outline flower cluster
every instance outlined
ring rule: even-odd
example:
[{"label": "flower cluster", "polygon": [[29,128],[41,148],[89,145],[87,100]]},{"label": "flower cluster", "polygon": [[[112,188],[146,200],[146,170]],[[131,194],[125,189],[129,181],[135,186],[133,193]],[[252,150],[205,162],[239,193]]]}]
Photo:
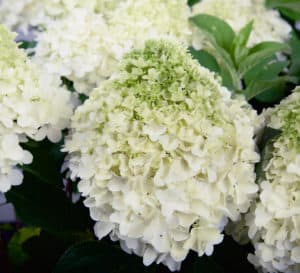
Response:
[{"label": "flower cluster", "polygon": [[[241,1],[237,0],[202,0],[201,2],[193,6],[193,15],[196,15],[200,13],[204,13],[216,16],[224,20],[237,32],[253,19],[253,29],[248,43],[249,47],[264,41],[276,41],[283,42],[287,40],[292,29],[289,24],[282,19],[278,11],[265,8],[265,0],[245,0]],[[198,30],[195,29],[193,33],[193,46],[200,49],[202,37]]]},{"label": "flower cluster", "polygon": [[255,255],[250,254],[249,259],[256,267],[262,267],[264,272],[276,272],[295,273],[300,272],[300,163],[300,87],[278,106],[265,112],[268,127],[281,131],[281,134],[271,144],[271,155],[267,156],[267,161],[263,163],[263,175],[260,181],[260,189],[258,201],[253,206],[250,213],[246,217],[246,222],[249,227],[249,235],[253,242],[255,247]]},{"label": "flower cluster", "polygon": [[45,32],[39,33],[37,37],[38,45],[36,49],[36,55],[35,60],[39,63],[45,64],[47,70],[52,73],[57,73],[66,77],[74,82],[75,88],[78,92],[87,94],[102,81],[112,75],[116,69],[123,55],[134,48],[141,48],[146,40],[160,38],[167,36],[175,37],[180,41],[187,43],[188,37],[190,32],[188,24],[189,9],[186,2],[181,0],[168,0],[164,1],[156,0],[127,0],[120,3],[110,15],[108,19],[101,13],[96,13],[90,9],[76,8],[67,16],[60,20],[57,20],[51,23]]},{"label": "flower cluster", "polygon": [[32,155],[20,146],[20,142],[26,142],[28,137],[38,141],[41,140],[47,136],[53,142],[59,141],[61,137],[61,130],[65,128],[72,113],[72,106],[69,92],[59,87],[60,82],[56,79],[48,75],[41,69],[29,61],[25,53],[17,47],[14,42],[15,34],[11,33],[4,27],[0,25],[0,192],[5,192],[10,189],[11,185],[17,185],[21,183],[23,176],[21,171],[16,166],[20,164],[29,164],[32,160]]},{"label": "flower cluster", "polygon": [[232,99],[229,91],[220,85],[214,74],[197,64],[180,44],[169,41],[147,41],[144,48],[127,54],[113,77],[92,92],[88,100],[78,108],[72,119],[72,131],[65,144],[65,151],[69,152],[68,162],[72,179],[80,178],[79,190],[86,198],[84,202],[90,209],[91,217],[97,222],[94,229],[98,239],[110,234],[112,240],[120,240],[122,248],[128,252],[143,256],[144,264],[164,263],[172,270],[178,269],[190,250],[196,251],[199,256],[212,254],[214,245],[223,241],[222,232],[228,219],[237,220],[240,214],[248,210],[252,198],[259,189],[255,183],[254,165],[259,159],[259,155],[255,152],[254,127],[257,121],[257,115],[242,98]]},{"label": "flower cluster", "polygon": [[109,11],[114,9],[121,0],[84,0],[86,1],[78,0],[56,0],[52,1],[44,0],[22,0],[12,1],[2,0],[0,3],[0,23],[4,24],[12,30],[22,30],[23,32],[27,32],[30,26],[35,27],[45,27],[54,19],[58,19],[62,18],[71,12],[75,8],[83,7],[92,11],[106,15]]}]

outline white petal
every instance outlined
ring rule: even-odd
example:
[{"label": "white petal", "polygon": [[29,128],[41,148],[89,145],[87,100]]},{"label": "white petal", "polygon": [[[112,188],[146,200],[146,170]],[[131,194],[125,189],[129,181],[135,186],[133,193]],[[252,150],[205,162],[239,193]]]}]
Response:
[{"label": "white petal", "polygon": [[104,237],[108,235],[114,228],[114,224],[113,223],[105,222],[97,222],[94,227],[94,230],[95,234],[100,241],[103,237]]}]

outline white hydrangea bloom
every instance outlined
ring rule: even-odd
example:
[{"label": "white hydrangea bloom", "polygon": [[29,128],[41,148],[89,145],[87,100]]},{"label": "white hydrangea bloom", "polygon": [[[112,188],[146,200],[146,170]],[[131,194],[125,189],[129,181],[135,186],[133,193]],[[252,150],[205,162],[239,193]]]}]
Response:
[{"label": "white hydrangea bloom", "polygon": [[189,8],[185,1],[179,0],[168,0],[164,1],[156,0],[128,0],[121,3],[107,20],[101,14],[97,14],[87,9],[73,9],[72,13],[63,19],[53,22],[46,31],[39,34],[37,38],[38,44],[36,51],[36,61],[45,64],[47,70],[53,73],[58,73],[74,81],[75,87],[78,92],[87,94],[102,81],[112,75],[125,52],[129,52],[133,48],[140,48],[147,39],[156,38],[161,38],[165,36],[171,36],[175,37],[180,41],[187,43],[188,35],[190,33],[188,24]]},{"label": "white hydrangea bloom", "polygon": [[69,92],[59,87],[60,82],[47,74],[38,67],[29,61],[26,55],[22,50],[18,49],[14,42],[15,34],[9,32],[7,29],[0,25],[0,192],[6,192],[13,185],[21,184],[23,176],[21,171],[17,167],[18,164],[29,164],[32,160],[32,155],[27,151],[22,149],[19,143],[27,141],[27,137],[37,140],[42,140],[47,136],[49,140],[55,142],[60,140],[61,136],[61,130],[67,126],[72,112],[72,107]]},{"label": "white hydrangea bloom", "polygon": [[267,120],[267,126],[274,129],[281,130],[281,135],[274,140],[272,153],[269,160],[263,164],[264,175],[260,180],[260,187],[259,198],[256,204],[252,207],[251,211],[246,217],[246,221],[249,228],[249,235],[254,244],[255,250],[255,254],[249,256],[249,260],[257,267],[262,267],[263,272],[269,272],[300,273],[300,137],[300,88],[297,88],[294,93],[286,99],[278,106],[265,112]]},{"label": "white hydrangea bloom", "polygon": [[[204,13],[216,16],[224,20],[237,32],[253,19],[254,24],[252,32],[247,46],[252,46],[264,41],[274,41],[283,42],[287,40],[292,29],[290,25],[281,18],[279,12],[275,10],[267,9],[265,6],[265,0],[221,0],[202,0],[201,2],[193,6],[192,14],[196,15],[200,13]],[[202,39],[198,29],[193,28],[193,46],[198,49],[201,48]]]},{"label": "white hydrangea bloom", "polygon": [[47,71],[52,74],[56,74],[64,76],[73,81],[76,89],[83,93],[87,93],[92,89],[101,81],[112,74],[117,62],[110,54],[111,46],[113,38],[110,33],[107,24],[102,16],[86,9],[74,9],[70,15],[63,19],[53,22],[47,30],[38,34],[37,39],[38,43],[35,52],[34,62],[44,66]]},{"label": "white hydrangea bloom", "polygon": [[78,108],[72,120],[72,131],[65,145],[65,151],[69,152],[68,161],[72,179],[80,178],[79,191],[86,197],[85,205],[90,208],[91,217],[96,221],[95,232],[99,239],[109,234],[113,240],[120,240],[122,248],[128,252],[143,256],[144,264],[148,265],[153,262],[166,264],[172,270],[178,269],[190,250],[196,251],[199,256],[212,254],[214,246],[223,240],[222,232],[228,219],[237,220],[240,214],[248,210],[252,198],[258,189],[255,183],[254,164],[260,159],[255,150],[254,129],[257,119],[256,111],[251,110],[244,99],[232,99],[228,90],[220,85],[214,74],[202,67],[187,54],[179,44],[163,41],[148,41],[144,49],[134,51],[125,56],[119,72],[92,92],[89,99]]},{"label": "white hydrangea bloom", "polygon": [[54,19],[59,19],[67,15],[75,8],[83,7],[92,11],[106,15],[106,13],[114,9],[121,0],[50,0],[0,0],[0,23],[4,24],[12,30],[21,30],[25,32],[28,30],[29,26],[37,27],[42,26],[46,26]]}]

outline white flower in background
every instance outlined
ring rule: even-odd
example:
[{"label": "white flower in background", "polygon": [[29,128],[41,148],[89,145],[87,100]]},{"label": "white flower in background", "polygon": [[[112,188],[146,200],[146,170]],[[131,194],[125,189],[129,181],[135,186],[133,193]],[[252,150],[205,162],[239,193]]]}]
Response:
[{"label": "white flower in background", "polygon": [[47,74],[34,64],[29,61],[25,53],[21,50],[17,48],[17,44],[14,43],[15,34],[11,33],[4,27],[0,25],[0,192],[6,192],[13,185],[19,185],[22,181],[23,177],[22,173],[16,166],[20,164],[29,164],[32,160],[32,155],[20,146],[20,142],[26,142],[28,137],[38,141],[46,137],[53,142],[59,141],[61,137],[61,130],[67,127],[72,111],[72,107],[69,92],[59,87],[60,82]]},{"label": "white flower in background", "polygon": [[78,92],[87,94],[102,81],[111,76],[116,69],[124,53],[128,52],[133,48],[138,48],[142,47],[147,39],[161,38],[167,36],[175,37],[180,41],[187,43],[188,36],[190,32],[188,24],[189,8],[186,2],[181,0],[168,0],[164,1],[156,0],[128,0],[120,3],[108,19],[104,18],[101,14],[97,14],[93,11],[86,9],[74,9],[69,15],[62,19],[52,22],[46,31],[38,34],[37,38],[38,44],[36,50],[36,62],[44,64],[47,70],[52,73],[57,73],[64,76],[73,81]]},{"label": "white flower in background", "polygon": [[167,0],[163,1],[155,0],[144,0],[140,1],[128,0],[121,3],[111,16],[108,21],[113,30],[115,35],[120,38],[119,43],[125,40],[124,45],[130,43],[140,48],[144,46],[145,39],[157,39],[167,35],[177,39],[178,41],[187,43],[187,40],[190,34],[188,19],[190,15],[190,9],[186,0]]},{"label": "white flower in background", "polygon": [[111,75],[116,65],[116,61],[110,54],[112,37],[107,25],[102,15],[96,14],[86,9],[74,9],[70,15],[63,19],[53,22],[46,31],[38,34],[37,39],[38,43],[35,52],[34,61],[44,66],[49,73],[64,76],[73,81],[76,89],[83,93],[87,93],[96,86],[96,84]]},{"label": "white flower in background", "polygon": [[269,160],[263,164],[264,175],[260,180],[260,187],[259,198],[256,204],[252,207],[251,211],[246,217],[246,221],[249,228],[249,235],[253,242],[255,249],[255,255],[249,255],[249,259],[256,267],[262,267],[263,272],[269,272],[300,273],[300,88],[298,88],[287,99],[283,100],[279,106],[265,112],[267,122],[267,126],[274,129],[281,130],[281,135],[273,142],[273,150]]},{"label": "white flower in background", "polygon": [[255,183],[254,164],[260,158],[255,151],[254,126],[257,122],[257,115],[243,99],[232,99],[228,90],[220,85],[214,74],[202,67],[187,54],[181,45],[165,41],[149,41],[143,50],[136,50],[126,56],[114,76],[92,92],[89,99],[78,108],[72,120],[71,135],[67,138],[64,151],[69,152],[68,162],[71,172],[71,179],[80,178],[79,190],[85,198],[85,205],[90,208],[91,217],[96,221],[95,232],[99,239],[109,234],[113,240],[120,240],[122,248],[128,252],[143,256],[145,266],[153,262],[166,264],[172,270],[178,269],[190,250],[196,251],[199,256],[212,254],[214,246],[223,240],[222,232],[228,219],[237,220],[240,214],[248,210],[251,200],[258,188]]},{"label": "white flower in background", "polygon": [[[200,13],[204,13],[219,17],[220,19],[224,20],[232,27],[235,32],[237,32],[253,19],[254,24],[252,32],[247,46],[252,46],[264,41],[273,41],[284,42],[287,40],[292,29],[289,24],[282,19],[278,11],[266,8],[265,5],[265,0],[211,0],[202,0],[201,2],[193,6],[191,14],[196,15]],[[202,36],[198,29],[193,26],[193,46],[197,49],[201,48]]]},{"label": "white flower in background", "polygon": [[57,20],[62,18],[71,12],[75,8],[83,7],[92,11],[106,15],[106,13],[114,9],[121,0],[50,0],[0,0],[0,23],[4,24],[12,30],[22,30],[23,32],[27,32],[30,26],[35,27],[46,27],[53,19]]}]

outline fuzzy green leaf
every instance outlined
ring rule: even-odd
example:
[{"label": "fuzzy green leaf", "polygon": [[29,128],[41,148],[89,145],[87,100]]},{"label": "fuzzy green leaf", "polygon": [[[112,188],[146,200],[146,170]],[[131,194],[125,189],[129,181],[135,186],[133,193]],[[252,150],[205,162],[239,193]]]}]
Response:
[{"label": "fuzzy green leaf", "polygon": [[236,64],[239,64],[243,58],[247,56],[249,51],[247,47],[247,45],[251,32],[253,28],[253,21],[252,21],[249,23],[238,32],[233,42],[233,52],[232,57],[233,55]]},{"label": "fuzzy green leaf", "polygon": [[267,7],[272,8],[276,8],[280,10],[284,15],[293,20],[299,20],[300,18],[300,1],[298,0],[266,0],[266,3]]},{"label": "fuzzy green leaf", "polygon": [[255,99],[260,102],[263,103],[271,104],[278,103],[286,96],[286,83],[281,83],[283,84],[278,84],[278,85],[271,88],[256,96]]},{"label": "fuzzy green leaf", "polygon": [[293,82],[291,83],[297,82],[297,79],[294,77],[285,76],[281,76],[277,78],[272,80],[257,81],[254,81],[249,84],[244,92],[245,95],[247,100],[249,100],[279,85],[284,84],[287,82]]},{"label": "fuzzy green leaf", "polygon": [[271,57],[270,59],[266,59],[262,61],[249,71],[247,73],[244,78],[247,85],[254,81],[256,82],[262,80],[270,80],[274,79],[289,65],[289,61],[279,61],[275,58]]},{"label": "fuzzy green leaf", "polygon": [[293,32],[289,41],[289,44],[291,48],[291,60],[290,75],[296,76],[300,79],[300,39],[296,32]]},{"label": "fuzzy green leaf", "polygon": [[222,47],[228,51],[231,49],[233,40],[234,40],[235,36],[235,34],[231,27],[224,21],[217,17],[211,15],[205,14],[199,14],[190,18],[191,22],[195,24],[200,30],[203,30],[210,33],[214,36],[216,41],[218,45]]},{"label": "fuzzy green leaf", "polygon": [[249,55],[240,63],[239,67],[239,71],[241,75],[241,77],[244,77],[247,72],[248,72],[261,62],[271,57],[276,53],[289,49],[289,46],[285,44],[276,42],[263,42],[259,44],[258,44],[250,49],[249,51]]},{"label": "fuzzy green leaf", "polygon": [[222,79],[223,85],[227,87],[228,89],[232,90],[236,90],[240,88],[240,79],[238,75],[234,64],[229,52],[227,52],[223,47],[219,46],[214,37],[212,34],[206,31],[202,31],[202,32],[205,36],[207,42],[205,43],[204,50],[214,57],[216,60],[220,69],[219,73]]},{"label": "fuzzy green leaf", "polygon": [[199,51],[192,48],[189,48],[189,52],[190,52],[194,59],[198,60],[199,63],[203,66],[214,72],[218,73],[220,72],[220,68],[214,56],[206,51],[204,50],[199,50]]}]

